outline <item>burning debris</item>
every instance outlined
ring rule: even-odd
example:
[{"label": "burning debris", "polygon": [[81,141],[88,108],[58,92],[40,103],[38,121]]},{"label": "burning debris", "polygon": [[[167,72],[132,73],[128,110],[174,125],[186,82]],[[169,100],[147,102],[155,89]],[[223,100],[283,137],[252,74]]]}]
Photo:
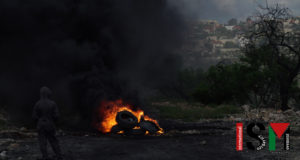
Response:
[{"label": "burning debris", "polygon": [[157,121],[144,114],[144,110],[138,109],[134,110],[132,105],[126,104],[120,99],[115,101],[102,101],[100,108],[99,108],[97,116],[98,118],[95,123],[96,128],[103,133],[109,133],[126,134],[135,135],[156,134],[163,134],[163,129],[159,125]]}]

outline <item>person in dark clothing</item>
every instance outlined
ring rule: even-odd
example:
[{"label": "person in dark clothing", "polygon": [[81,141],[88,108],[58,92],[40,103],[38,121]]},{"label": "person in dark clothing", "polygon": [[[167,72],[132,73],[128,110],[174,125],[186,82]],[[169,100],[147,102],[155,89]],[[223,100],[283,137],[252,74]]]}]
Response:
[{"label": "person in dark clothing", "polygon": [[39,143],[41,152],[43,157],[42,160],[49,160],[48,154],[47,151],[47,142],[49,141],[50,144],[52,148],[55,153],[58,160],[61,160],[62,158],[61,152],[58,140],[55,136],[56,131],[55,126],[55,122],[58,118],[59,115],[58,108],[55,102],[49,99],[50,93],[51,95],[51,90],[47,87],[42,87],[40,90],[40,99],[35,105],[33,111],[33,119],[37,121],[38,139]]}]

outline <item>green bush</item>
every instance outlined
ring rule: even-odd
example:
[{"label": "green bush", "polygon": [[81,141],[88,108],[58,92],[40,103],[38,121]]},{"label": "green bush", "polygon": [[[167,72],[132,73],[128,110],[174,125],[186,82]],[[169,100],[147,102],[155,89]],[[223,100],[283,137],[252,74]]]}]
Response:
[{"label": "green bush", "polygon": [[194,99],[203,103],[208,104],[237,103],[255,103],[255,105],[260,105],[266,102],[268,98],[269,92],[274,91],[273,89],[276,85],[276,83],[272,84],[274,80],[274,76],[272,71],[267,68],[259,68],[250,66],[246,64],[238,63],[233,64],[212,66],[206,73],[206,77],[200,82],[194,91],[193,94]]},{"label": "green bush", "polygon": [[[262,47],[251,52],[247,52],[244,56],[240,58],[240,61],[232,64],[219,64],[211,67],[206,71],[187,69],[182,71],[178,74],[178,78],[174,84],[170,84],[162,90],[167,96],[172,95],[176,99],[191,101],[195,101],[207,104],[242,104],[249,103],[256,107],[270,106],[273,100],[279,100],[279,81],[280,77],[286,77],[287,73],[283,72],[282,67],[278,66],[277,62],[270,58],[272,55],[272,51],[267,47]],[[290,88],[290,97],[294,98],[297,102],[300,102],[300,90],[297,83],[295,82]]]},{"label": "green bush", "polygon": [[230,102],[235,98],[240,100],[244,100],[246,96],[246,93],[244,92],[245,78],[243,70],[243,66],[239,64],[234,64],[230,65],[220,65],[214,66],[209,69],[206,74],[206,78],[201,82],[199,84],[194,91],[193,96],[195,100],[200,101],[207,104],[212,103],[218,104]]}]

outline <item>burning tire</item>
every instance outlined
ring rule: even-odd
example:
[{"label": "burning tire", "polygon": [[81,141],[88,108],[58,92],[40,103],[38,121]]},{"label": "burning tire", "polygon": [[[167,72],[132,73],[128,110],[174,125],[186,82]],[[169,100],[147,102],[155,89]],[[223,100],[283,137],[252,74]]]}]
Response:
[{"label": "burning tire", "polygon": [[116,120],[120,129],[125,130],[131,129],[138,125],[138,120],[131,112],[127,111],[121,111],[120,113],[119,111],[116,117]]},{"label": "burning tire", "polygon": [[121,131],[123,130],[117,125],[116,125],[112,127],[110,132],[114,134],[116,134],[120,132]]},{"label": "burning tire", "polygon": [[139,124],[139,125],[141,128],[142,129],[149,132],[150,134],[154,134],[158,132],[159,131],[159,127],[154,123],[150,121],[141,121]]}]

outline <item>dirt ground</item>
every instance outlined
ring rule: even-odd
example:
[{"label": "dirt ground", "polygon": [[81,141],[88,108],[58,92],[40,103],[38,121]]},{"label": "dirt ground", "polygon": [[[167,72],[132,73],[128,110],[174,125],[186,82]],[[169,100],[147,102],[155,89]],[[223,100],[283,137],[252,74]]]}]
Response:
[{"label": "dirt ground", "polygon": [[[284,151],[278,147],[277,151],[273,152],[269,151],[267,146],[261,151],[250,151],[246,149],[244,151],[240,152],[235,151],[235,136],[234,123],[225,124],[219,124],[220,126],[213,124],[207,123],[206,126],[202,124],[196,125],[186,124],[187,128],[178,127],[177,130],[173,129],[168,129],[165,135],[159,136],[131,136],[109,135],[79,135],[75,136],[70,134],[63,136],[59,136],[60,143],[66,160],[155,160],[153,159],[162,160],[174,159],[179,160],[187,159],[190,160],[224,160],[228,159],[233,160],[235,159],[239,160],[243,159],[250,160],[277,160],[289,159],[296,160],[300,159],[300,153],[295,152],[300,149],[300,137],[291,137],[291,151]],[[10,146],[6,156],[4,159],[13,160],[34,160],[41,156],[38,148],[37,137],[32,138],[17,138]],[[4,144],[0,147],[0,152],[8,148]],[[53,153],[49,147],[50,154],[54,154]],[[208,126],[214,126],[209,128]]]}]

